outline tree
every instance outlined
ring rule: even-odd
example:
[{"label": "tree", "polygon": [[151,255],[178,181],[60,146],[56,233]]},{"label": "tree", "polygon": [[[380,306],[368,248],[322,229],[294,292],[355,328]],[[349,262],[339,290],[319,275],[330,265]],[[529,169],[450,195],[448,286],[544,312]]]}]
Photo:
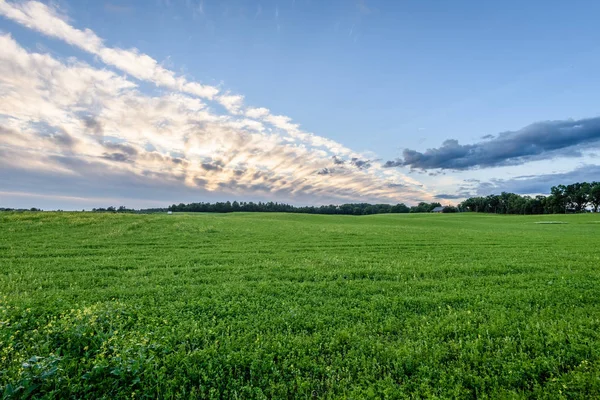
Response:
[{"label": "tree", "polygon": [[586,181],[582,183],[576,183],[566,186],[565,190],[565,194],[570,207],[574,208],[575,212],[580,212],[585,209],[588,203],[589,189],[589,185]]},{"label": "tree", "polygon": [[410,208],[403,203],[401,203],[392,207],[391,212],[394,213],[408,213],[410,212]]},{"label": "tree", "polygon": [[426,211],[429,212],[430,212],[437,207],[441,207],[441,203],[437,202],[432,202],[429,206],[428,210]]},{"label": "tree", "polygon": [[598,210],[600,207],[600,182],[593,182],[590,184],[589,193],[589,201],[593,208],[594,212],[598,212]]},{"label": "tree", "polygon": [[551,187],[551,193],[553,197],[552,200],[552,207],[553,213],[559,213],[563,212],[566,213],[569,200],[566,193],[566,185],[559,185]]}]

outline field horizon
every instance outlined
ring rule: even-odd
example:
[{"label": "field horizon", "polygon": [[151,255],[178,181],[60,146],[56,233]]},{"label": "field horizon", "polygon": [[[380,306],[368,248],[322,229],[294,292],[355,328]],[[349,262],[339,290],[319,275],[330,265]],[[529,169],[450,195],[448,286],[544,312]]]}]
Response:
[{"label": "field horizon", "polygon": [[584,398],[600,397],[600,253],[598,249],[600,214],[523,216],[464,213],[454,214],[381,214],[365,216],[270,213],[228,213],[120,214],[81,212],[1,212],[0,221],[0,390],[6,398],[48,397],[161,398]]}]

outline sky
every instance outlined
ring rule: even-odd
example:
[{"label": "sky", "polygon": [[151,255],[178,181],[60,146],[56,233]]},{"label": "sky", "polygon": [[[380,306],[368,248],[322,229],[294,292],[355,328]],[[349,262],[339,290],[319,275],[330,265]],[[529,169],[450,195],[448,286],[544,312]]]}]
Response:
[{"label": "sky", "polygon": [[597,97],[600,87],[600,36],[600,1],[482,1],[284,0],[139,0],[16,1],[0,0],[0,207],[58,209],[87,209],[117,205],[141,208],[200,201],[280,201],[299,205],[362,202],[415,204],[421,201],[455,204],[467,197],[507,191],[531,195],[548,193],[553,184],[600,180],[600,113]]}]

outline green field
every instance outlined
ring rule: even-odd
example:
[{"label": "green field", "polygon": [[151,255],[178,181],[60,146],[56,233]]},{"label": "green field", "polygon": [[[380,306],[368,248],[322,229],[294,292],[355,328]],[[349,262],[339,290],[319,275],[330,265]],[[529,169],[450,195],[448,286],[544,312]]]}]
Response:
[{"label": "green field", "polygon": [[42,212],[38,213],[0,213],[0,390],[5,397],[98,398],[355,398],[600,398],[600,215],[501,216],[472,214],[339,216],[258,213],[149,215]]}]

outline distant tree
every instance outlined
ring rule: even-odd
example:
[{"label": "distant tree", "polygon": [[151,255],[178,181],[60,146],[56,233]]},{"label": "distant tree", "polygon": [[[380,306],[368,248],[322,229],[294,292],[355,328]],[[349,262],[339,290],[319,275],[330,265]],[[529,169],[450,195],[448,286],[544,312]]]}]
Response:
[{"label": "distant tree", "polygon": [[499,195],[492,194],[485,197],[474,197],[465,199],[458,208],[462,210],[478,212],[487,212],[505,214],[544,214],[565,213],[571,210],[575,212],[584,212],[590,204],[596,212],[600,207],[600,183],[596,182],[589,183],[585,182],[580,182],[567,185],[559,185],[551,187],[551,194],[548,196],[539,195],[534,197],[520,195],[513,193],[503,192]]},{"label": "distant tree", "polygon": [[592,206],[594,212],[598,212],[598,211],[600,207],[600,182],[593,182],[590,184],[589,191],[589,201]]},{"label": "distant tree", "polygon": [[410,208],[403,203],[400,203],[392,207],[391,210],[392,213],[408,213],[410,212]]},{"label": "distant tree", "polygon": [[576,183],[566,186],[565,191],[565,195],[569,204],[569,206],[575,210],[575,212],[580,212],[584,210],[587,205],[589,201],[589,197],[590,187],[589,183],[585,182],[581,183]]},{"label": "distant tree", "polygon": [[432,202],[434,203],[430,203],[427,211],[428,212],[434,211],[432,210],[436,208],[442,206],[441,203],[437,202]]},{"label": "distant tree", "polygon": [[551,207],[553,213],[566,213],[569,201],[566,191],[566,187],[567,186],[563,185],[552,186],[551,190],[552,202]]}]

